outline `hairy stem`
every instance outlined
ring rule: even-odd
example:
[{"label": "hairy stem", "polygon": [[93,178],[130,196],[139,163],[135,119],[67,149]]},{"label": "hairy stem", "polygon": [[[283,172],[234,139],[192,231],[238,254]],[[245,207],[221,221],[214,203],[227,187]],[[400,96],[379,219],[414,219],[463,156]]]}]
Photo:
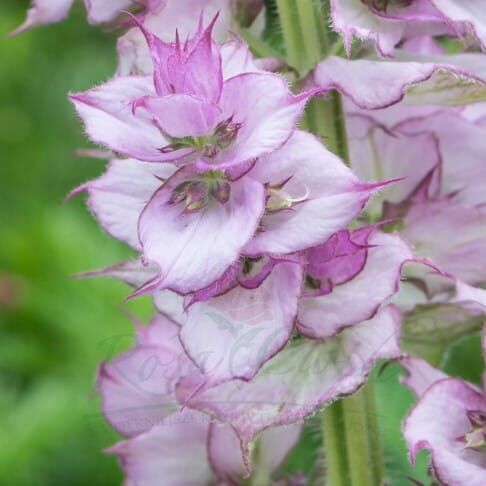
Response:
[{"label": "hairy stem", "polygon": [[[322,422],[326,465],[325,484],[329,486],[377,486],[383,482],[383,456],[379,438],[373,386],[371,380],[362,390],[350,397],[341,400],[328,407],[322,414]],[[329,21],[328,2],[324,0],[276,0],[277,8],[283,35],[288,64],[300,74],[301,79],[305,79],[320,60],[336,51],[336,47],[330,43],[328,29]],[[349,156],[345,120],[341,97],[336,91],[325,97],[317,98],[309,103],[303,121],[304,127],[322,138],[327,147],[342,158],[345,163],[349,164]]]},{"label": "hairy stem", "polygon": [[[328,3],[318,0],[276,0],[287,56],[287,61],[303,78],[308,75],[318,62],[331,53],[332,48],[327,35],[328,13],[324,7]],[[339,156],[347,163],[349,162],[346,129],[341,97],[336,91],[324,97],[316,98],[309,102],[303,121],[304,128],[308,129],[320,137],[328,148]]]}]

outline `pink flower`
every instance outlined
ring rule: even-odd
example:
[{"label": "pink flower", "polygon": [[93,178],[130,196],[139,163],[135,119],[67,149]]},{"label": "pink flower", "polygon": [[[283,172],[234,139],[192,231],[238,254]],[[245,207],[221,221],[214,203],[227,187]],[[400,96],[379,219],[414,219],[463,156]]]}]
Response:
[{"label": "pink flower", "polygon": [[[456,486],[467,484],[473,486],[481,486],[486,480],[486,456],[484,449],[486,438],[486,396],[481,388],[459,379],[450,377],[432,367],[422,360],[409,358],[401,361],[408,374],[404,382],[417,396],[418,401],[404,422],[404,433],[410,452],[412,462],[420,450],[425,449],[430,450],[432,467],[435,475],[441,483]],[[483,352],[485,347],[483,337]]]},{"label": "pink flower", "polygon": [[[485,281],[486,254],[485,211],[485,195],[483,154],[485,149],[484,127],[480,124],[485,107],[477,103],[471,109],[460,106],[484,97],[486,66],[482,54],[462,54],[447,56],[440,54],[440,47],[430,38],[424,38],[419,42],[407,42],[394,60],[379,61],[365,59],[352,61],[330,57],[317,66],[314,76],[316,83],[325,89],[336,88],[345,95],[351,166],[361,179],[370,181],[384,179],[404,178],[402,183],[386,187],[367,207],[366,216],[371,223],[382,218],[393,220],[402,237],[411,246],[418,257],[426,258],[441,269],[470,284],[475,285]],[[408,274],[424,282],[431,294],[443,291],[442,280],[439,286],[429,275],[430,271],[422,266],[420,271]],[[363,84],[349,82],[358,72]]]},{"label": "pink flower", "polygon": [[161,476],[166,485],[210,484],[218,480],[225,484],[238,484],[251,477],[252,470],[256,476],[270,479],[271,475],[285,459],[289,452],[297,443],[301,429],[300,424],[286,427],[277,427],[264,431],[257,440],[258,446],[263,452],[253,459],[242,454],[237,436],[230,426],[211,421],[208,415],[188,409],[172,414],[148,431],[137,436],[121,442],[106,451],[119,456],[129,484],[136,484],[142,486],[153,486],[160,484]]},{"label": "pink flower", "polygon": [[228,425],[212,422],[206,414],[181,408],[176,399],[174,393],[179,380],[189,373],[197,373],[194,366],[186,356],[177,337],[178,333],[177,325],[163,316],[157,316],[148,327],[139,326],[137,330],[137,343],[134,348],[101,367],[98,379],[98,387],[101,393],[104,413],[111,426],[131,439],[118,443],[108,451],[120,457],[128,480],[141,485],[158,484],[162,473],[165,484],[189,484],[192,480],[205,483],[217,478],[224,481],[237,481],[249,476],[252,472],[269,475],[276,469],[299,438],[301,425],[297,424],[287,427],[277,427],[264,432],[256,439],[264,452],[253,460],[241,449],[236,435]]},{"label": "pink flower", "polygon": [[[366,111],[350,106],[348,113],[352,167],[362,179],[405,177],[403,184],[386,188],[369,208],[370,214],[396,219],[402,237],[411,245],[418,256],[427,258],[443,270],[474,286],[486,280],[484,270],[486,263],[486,234],[484,230],[486,222],[483,154],[485,145],[484,128],[470,120],[456,108],[423,107],[408,111],[402,104],[382,110]],[[429,283],[429,290],[433,293],[442,288]],[[423,274],[414,276],[430,281]]]},{"label": "pink flower", "polygon": [[201,387],[200,375],[188,375],[181,380],[177,393],[178,399],[188,407],[210,413],[218,419],[231,425],[241,442],[243,450],[248,454],[253,440],[264,430],[275,425],[293,424],[329,404],[341,396],[353,393],[362,385],[376,360],[399,357],[401,353],[398,344],[400,329],[400,316],[395,308],[389,306],[383,308],[370,320],[345,329],[338,335],[325,340],[315,340],[302,337],[294,341],[265,364],[255,377],[249,382],[237,379],[211,387]]},{"label": "pink flower", "polygon": [[292,133],[308,99],[313,91],[294,96],[290,92],[284,79],[277,75],[260,72],[245,72],[223,68],[220,48],[210,39],[214,21],[205,30],[201,25],[195,36],[183,43],[177,38],[174,44],[166,43],[144,30],[152,56],[154,67],[153,81],[149,76],[118,77],[107,83],[84,93],[71,95],[72,101],[85,123],[90,138],[117,152],[146,161],[171,161],[179,164],[193,164],[206,170],[215,170],[249,162],[282,146]]},{"label": "pink flower", "polygon": [[[236,26],[234,18],[235,2],[231,0],[166,0],[160,9],[152,9],[150,13],[141,19],[145,29],[151,32],[164,41],[168,42],[173,40],[176,28],[181,39],[185,39],[197,30],[199,18],[202,18],[205,23],[209,23],[218,15],[217,20],[214,24],[213,33],[214,38],[219,41],[227,40],[230,33],[236,31]],[[132,27],[122,36],[118,39],[117,46],[119,57],[119,66],[118,71],[120,75],[135,74],[148,74],[154,71],[150,52],[143,34],[138,27]]]},{"label": "pink flower", "polygon": [[[427,56],[422,54],[399,51],[393,60],[377,60],[373,58],[365,58],[353,60],[330,56],[317,65],[313,75],[314,83],[326,91],[336,89],[354,104],[363,109],[374,110],[388,107],[402,101],[407,105],[463,105],[483,99],[486,92],[486,60],[481,53],[469,53],[439,56],[435,55]],[[361,82],[355,83],[358,75]],[[458,84],[458,76],[462,81]]]},{"label": "pink flower", "polygon": [[371,195],[380,188],[381,184],[362,184],[340,160],[328,151],[311,135],[297,130],[285,145],[273,154],[259,159],[246,173],[228,169],[219,171],[199,172],[191,164],[174,172],[173,165],[145,163],[134,160],[113,160],[103,177],[80,187],[89,191],[88,204],[105,229],[117,238],[127,242],[143,253],[144,261],[153,263],[160,269],[151,280],[147,278],[138,294],[169,288],[185,294],[204,289],[218,280],[243,256],[260,257],[265,254],[280,255],[290,254],[318,244],[342,228],[359,213]]},{"label": "pink flower", "polygon": [[402,273],[402,267],[408,261],[412,261],[413,255],[409,248],[398,236],[384,233],[371,226],[352,231],[343,230],[335,234],[325,243],[308,250],[304,292],[299,308],[298,319],[298,328],[301,334],[317,339],[324,339],[334,335],[346,328],[372,318],[384,303],[397,292]]},{"label": "pink flower", "polygon": [[486,16],[481,0],[473,0],[466,2],[459,2],[455,0],[331,0],[331,15],[334,29],[342,35],[346,49],[349,53],[353,38],[373,42],[380,54],[386,56],[393,56],[395,46],[403,40],[426,34],[433,35],[445,34],[460,37],[471,35],[476,43],[482,46],[486,45]]},{"label": "pink flower", "polygon": [[[140,1],[130,0],[84,0],[85,6],[90,23],[98,24],[113,21],[121,11],[136,7],[144,6],[147,10],[159,8],[163,4],[163,0],[144,0]],[[32,6],[29,10],[25,22],[12,33],[18,34],[36,26],[54,23],[61,21],[66,17],[75,0],[32,0]]]}]

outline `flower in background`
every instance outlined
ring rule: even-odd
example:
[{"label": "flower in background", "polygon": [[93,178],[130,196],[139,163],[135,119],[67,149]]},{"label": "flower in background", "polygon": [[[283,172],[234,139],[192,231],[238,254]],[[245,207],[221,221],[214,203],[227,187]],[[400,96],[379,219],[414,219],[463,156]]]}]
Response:
[{"label": "flower in background", "polygon": [[334,29],[342,35],[346,49],[349,54],[353,38],[365,41],[371,41],[382,56],[393,56],[396,45],[403,41],[426,35],[447,35],[461,38],[470,37],[472,42],[483,47],[486,45],[486,13],[481,0],[471,0],[467,2],[460,2],[456,0],[331,0],[331,16]]},{"label": "flower in background", "polygon": [[[483,388],[456,378],[450,377],[421,360],[412,358],[406,358],[400,362],[408,374],[403,383],[412,390],[418,401],[407,417],[403,425],[404,433],[410,452],[411,461],[414,461],[418,452],[423,449],[430,451],[432,468],[435,476],[441,483],[453,486],[460,486],[467,484],[473,486],[482,486],[486,480],[486,397]],[[483,352],[485,352],[484,336],[483,338]]]},{"label": "flower in background", "polygon": [[[346,109],[352,169],[364,180],[402,177],[404,182],[384,189],[368,208],[368,217],[372,222],[384,218],[394,219],[396,228],[418,256],[426,258],[442,270],[469,284],[477,285],[486,281],[484,270],[486,235],[485,189],[483,173],[484,129],[480,120],[485,105],[478,103],[469,108],[462,105],[484,98],[486,65],[482,54],[460,54],[448,56],[441,54],[441,48],[431,37],[426,42],[405,44],[395,60],[380,61],[368,60],[349,61],[331,57],[321,63],[315,73],[316,83],[325,88],[333,86],[346,95]],[[410,275],[422,280],[432,294],[442,291],[444,287],[434,287],[434,278],[427,278],[427,269],[423,266],[419,274]],[[351,85],[347,80],[358,72],[365,83],[359,87]],[[378,82],[387,89],[374,90],[373,86]]]},{"label": "flower in background", "polygon": [[[121,12],[132,9],[135,11],[149,12],[153,10],[157,10],[163,6],[165,0],[143,0],[139,1],[131,0],[84,0],[84,4],[86,9],[89,22],[95,24],[110,22],[116,19]],[[33,0],[31,8],[28,10],[27,17],[23,24],[15,30],[12,34],[19,34],[36,26],[50,24],[58,22],[64,19],[68,14],[75,0]]]}]

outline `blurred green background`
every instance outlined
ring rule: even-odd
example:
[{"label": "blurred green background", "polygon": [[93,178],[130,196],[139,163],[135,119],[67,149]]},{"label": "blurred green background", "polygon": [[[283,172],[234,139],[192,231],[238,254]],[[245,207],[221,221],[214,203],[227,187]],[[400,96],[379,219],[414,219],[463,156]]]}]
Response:
[{"label": "blurred green background", "polygon": [[[64,23],[34,30],[15,38],[9,38],[5,35],[22,22],[29,4],[27,0],[3,0],[0,6],[0,314],[0,485],[119,485],[122,477],[115,459],[102,453],[103,449],[116,441],[117,437],[104,423],[99,413],[99,401],[93,385],[98,364],[131,344],[133,326],[124,309],[147,319],[151,309],[147,301],[121,303],[128,291],[121,283],[105,280],[74,280],[72,274],[119,261],[131,255],[127,248],[106,236],[88,214],[82,196],[63,204],[63,198],[70,189],[103,171],[103,161],[74,157],[74,149],[87,146],[81,127],[66,97],[68,91],[84,90],[107,79],[115,70],[115,34],[88,25],[79,4]],[[409,467],[399,429],[401,420],[412,403],[410,393],[398,384],[396,368],[390,367],[376,379],[379,398],[380,418],[391,485],[411,484],[406,475],[425,481],[425,457],[416,470]],[[304,448],[293,457],[296,467],[307,463],[310,452]],[[460,371],[477,377],[480,361]],[[477,340],[457,350],[459,357],[477,346]]]}]

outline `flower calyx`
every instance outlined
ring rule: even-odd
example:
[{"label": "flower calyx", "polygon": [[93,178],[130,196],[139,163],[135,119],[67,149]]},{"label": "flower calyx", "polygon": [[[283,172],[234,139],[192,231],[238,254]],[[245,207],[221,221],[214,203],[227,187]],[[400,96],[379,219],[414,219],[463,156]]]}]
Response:
[{"label": "flower calyx", "polygon": [[183,182],[176,186],[171,195],[168,202],[171,205],[180,204],[184,204],[184,213],[193,213],[198,211],[207,207],[211,200],[215,200],[222,204],[227,203],[230,197],[231,191],[231,185],[222,171],[208,171]]}]

